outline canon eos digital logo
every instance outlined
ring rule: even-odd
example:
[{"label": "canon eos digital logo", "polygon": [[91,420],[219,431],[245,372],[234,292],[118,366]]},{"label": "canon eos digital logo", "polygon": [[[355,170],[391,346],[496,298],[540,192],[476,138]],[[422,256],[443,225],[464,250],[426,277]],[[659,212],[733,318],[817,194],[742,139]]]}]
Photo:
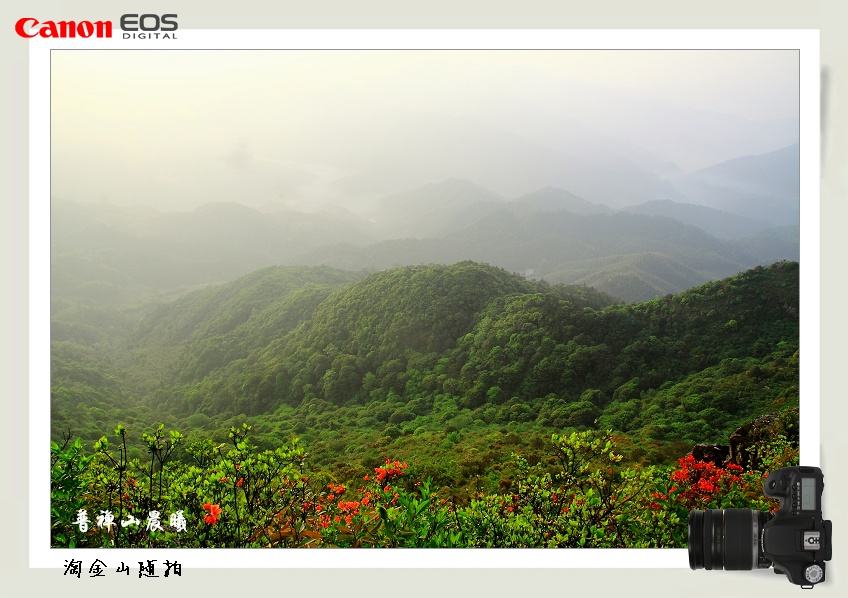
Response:
[{"label": "canon eos digital logo", "polygon": [[120,25],[123,32],[123,39],[175,39],[175,33],[178,28],[176,19],[178,15],[174,14],[157,15],[155,14],[124,14],[120,20]]},{"label": "canon eos digital logo", "polygon": [[[109,21],[43,21],[30,17],[26,17],[18,20],[15,25],[15,30],[18,35],[24,38],[40,37],[45,38],[111,38],[113,34],[113,23]],[[120,19],[120,26],[123,39],[176,39],[177,23],[177,14],[125,14]]]}]

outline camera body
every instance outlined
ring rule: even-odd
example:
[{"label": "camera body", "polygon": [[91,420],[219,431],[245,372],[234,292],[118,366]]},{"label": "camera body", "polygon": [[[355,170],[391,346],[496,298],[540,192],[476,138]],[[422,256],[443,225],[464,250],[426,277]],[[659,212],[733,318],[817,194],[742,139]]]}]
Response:
[{"label": "camera body", "polygon": [[792,583],[800,585],[814,585],[825,580],[825,562],[832,558],[832,523],[822,519],[821,498],[824,485],[822,471],[815,467],[786,467],[771,472],[765,481],[763,490],[766,497],[780,499],[780,506],[765,526],[762,535],[762,551],[765,557],[773,563],[776,571],[784,573]]},{"label": "camera body", "polygon": [[747,509],[719,509],[690,512],[688,549],[691,569],[749,570],[774,566],[776,573],[784,573],[793,584],[811,587],[825,580],[825,562],[832,557],[832,523],[822,518],[821,501],[824,484],[820,468],[797,466],[777,469],[766,478],[763,490],[766,497],[779,499],[780,505],[776,512],[769,513]]}]

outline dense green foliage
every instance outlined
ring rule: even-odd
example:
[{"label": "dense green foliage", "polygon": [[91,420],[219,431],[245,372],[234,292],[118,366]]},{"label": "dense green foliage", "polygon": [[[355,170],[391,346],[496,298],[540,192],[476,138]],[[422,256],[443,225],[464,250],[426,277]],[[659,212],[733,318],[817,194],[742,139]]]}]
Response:
[{"label": "dense green foliage", "polygon": [[[494,492],[514,473],[506,464],[513,450],[539,460],[546,437],[564,430],[613,429],[625,440],[636,463],[669,463],[697,442],[723,442],[734,429],[760,415],[798,405],[798,264],[780,263],[641,304],[623,305],[588,287],[549,286],[471,261],[449,266],[419,266],[378,272],[368,276],[324,268],[269,268],[231,283],[191,293],[134,317],[110,308],[57,309],[54,316],[53,373],[52,436],[57,442],[70,428],[91,444],[117,416],[126,426],[147,427],[158,421],[186,430],[188,438],[210,435],[217,443],[226,441],[228,428],[249,419],[257,445],[266,450],[299,437],[310,446],[312,464],[335,471],[341,481],[353,479],[386,454],[415,464],[417,474],[466,497],[475,487]],[[143,458],[145,445],[130,438],[128,456]]]},{"label": "dense green foliage", "polygon": [[[259,414],[285,404],[297,407],[313,400],[339,405],[401,402],[407,409],[393,414],[396,424],[431,411],[434,397],[451,397],[460,409],[481,410],[480,419],[491,422],[530,421],[542,415],[548,425],[586,425],[604,416],[619,431],[632,431],[649,422],[635,413],[651,413],[651,425],[711,419],[707,439],[700,429],[676,437],[688,441],[716,440],[759,412],[797,400],[797,265],[780,264],[639,305],[613,305],[599,310],[588,306],[588,299],[566,288],[548,289],[492,268],[464,262],[450,267],[414,267],[378,273],[330,294],[305,324],[232,363],[196,381],[176,410]],[[675,409],[648,409],[653,405],[673,404]],[[716,410],[721,417],[714,419],[708,409]],[[765,393],[754,391],[760,386],[770,387]]]},{"label": "dense green foliage", "polygon": [[[184,445],[182,434],[159,427],[154,433],[141,435],[149,453],[145,461],[126,458],[126,429],[117,428],[118,446],[113,449],[105,437],[95,443],[93,455],[82,456],[80,442],[52,446],[52,546],[149,547],[295,547],[299,546],[386,547],[679,547],[685,545],[685,524],[689,509],[726,507],[765,509],[771,507],[761,494],[761,482],[770,469],[797,463],[797,448],[787,441],[784,428],[778,425],[759,447],[760,460],[747,471],[733,464],[723,468],[687,457],[679,459],[679,467],[629,467],[615,436],[596,430],[551,435],[543,460],[535,462],[513,454],[515,477],[497,493],[479,492],[460,502],[431,482],[416,476],[412,465],[388,458],[370,463],[369,472],[351,484],[338,483],[331,472],[310,472],[304,450],[297,441],[263,451],[251,443],[247,424],[230,429],[228,443],[215,444],[207,438]],[[181,452],[184,460],[171,458]]]}]

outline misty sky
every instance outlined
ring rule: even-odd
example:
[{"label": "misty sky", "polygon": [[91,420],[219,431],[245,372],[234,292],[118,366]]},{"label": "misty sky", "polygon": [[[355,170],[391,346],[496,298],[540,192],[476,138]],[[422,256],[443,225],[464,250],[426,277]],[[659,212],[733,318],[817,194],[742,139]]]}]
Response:
[{"label": "misty sky", "polygon": [[610,173],[635,169],[659,177],[696,170],[734,157],[773,151],[797,142],[799,60],[796,51],[52,51],[52,195],[56,198],[183,210],[212,201],[237,201],[251,205],[311,208],[330,202],[353,208],[355,198],[372,198],[451,177],[468,178],[509,198],[549,184],[567,188],[569,180],[557,164],[586,160]]}]

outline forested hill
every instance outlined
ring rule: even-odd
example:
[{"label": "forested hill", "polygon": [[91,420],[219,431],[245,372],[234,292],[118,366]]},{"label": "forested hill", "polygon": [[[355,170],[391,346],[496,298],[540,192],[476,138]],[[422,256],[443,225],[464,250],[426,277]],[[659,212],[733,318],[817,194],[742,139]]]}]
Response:
[{"label": "forested hill", "polygon": [[327,297],[332,289],[353,283],[364,276],[364,272],[350,272],[324,267],[307,268],[271,267],[256,271],[233,282],[188,294],[172,302],[163,304],[146,316],[129,336],[127,344],[133,348],[131,355],[127,355],[127,366],[132,373],[132,363],[144,362],[143,371],[137,372],[137,383],[144,389],[154,389],[177,382],[197,381],[213,370],[244,358],[252,351],[263,347],[285,335],[309,319],[314,311]]},{"label": "forested hill", "polygon": [[[269,319],[291,321],[290,295],[275,300],[275,309],[258,308],[249,277],[231,284],[228,294],[238,291],[242,303],[254,303],[253,311],[266,317],[253,317],[254,326],[228,332],[225,344],[215,335],[206,334],[209,323],[190,331],[196,298],[206,304],[212,293],[190,294],[179,301],[180,307],[163,307],[160,314],[181,314],[180,320],[158,323],[160,315],[151,315],[143,328],[150,330],[181,330],[192,339],[182,355],[179,378],[186,382],[201,382],[204,393],[192,392],[192,396],[214,397],[211,403],[205,401],[200,405],[189,402],[192,408],[215,405],[217,411],[237,407],[251,413],[261,412],[282,401],[291,403],[310,395],[309,386],[320,385],[320,395],[336,403],[348,402],[374,382],[373,374],[401,368],[404,372],[408,360],[446,356],[460,338],[472,331],[479,315],[491,301],[501,297],[535,293],[544,289],[559,296],[572,298],[587,307],[600,308],[614,302],[613,298],[586,287],[551,287],[490,266],[467,261],[449,266],[414,266],[375,273],[360,281],[334,290],[311,304],[314,311],[294,314],[300,321],[298,328],[268,326]],[[221,369],[222,346],[247,347],[254,344],[255,350],[244,351],[234,362]],[[222,375],[245,388],[255,386],[255,402],[229,388],[220,388]],[[256,338],[277,332],[263,347],[256,346]],[[213,376],[201,381],[202,376],[185,376],[187,372],[205,373],[217,369]],[[281,375],[288,378],[293,395],[283,392]],[[289,274],[315,271],[309,268],[287,268]],[[228,312],[219,306],[215,311],[219,320]],[[286,360],[285,374],[281,373],[281,359]],[[247,380],[234,381],[246,374]],[[342,272],[324,268],[324,272]]]},{"label": "forested hill", "polygon": [[[242,347],[244,352],[223,365],[220,350],[211,363],[204,360],[211,353],[186,354],[197,363],[182,385],[157,396],[178,413],[265,414],[284,404],[390,405],[384,417],[399,423],[429,414],[435,397],[451,397],[459,409],[469,409],[484,421],[535,421],[557,425],[590,425],[596,420],[624,431],[665,422],[655,434],[705,441],[766,410],[798,403],[798,264],[780,263],[637,305],[610,304],[612,300],[584,287],[548,287],[485,265],[467,262],[450,266],[417,266],[376,273],[358,282],[332,289],[298,327],[284,326],[263,347],[238,338],[250,329],[232,328],[226,346]],[[206,337],[208,346],[221,345],[213,333]],[[203,334],[194,332],[192,344],[203,345]],[[195,298],[190,294],[181,300],[189,305]]]}]

